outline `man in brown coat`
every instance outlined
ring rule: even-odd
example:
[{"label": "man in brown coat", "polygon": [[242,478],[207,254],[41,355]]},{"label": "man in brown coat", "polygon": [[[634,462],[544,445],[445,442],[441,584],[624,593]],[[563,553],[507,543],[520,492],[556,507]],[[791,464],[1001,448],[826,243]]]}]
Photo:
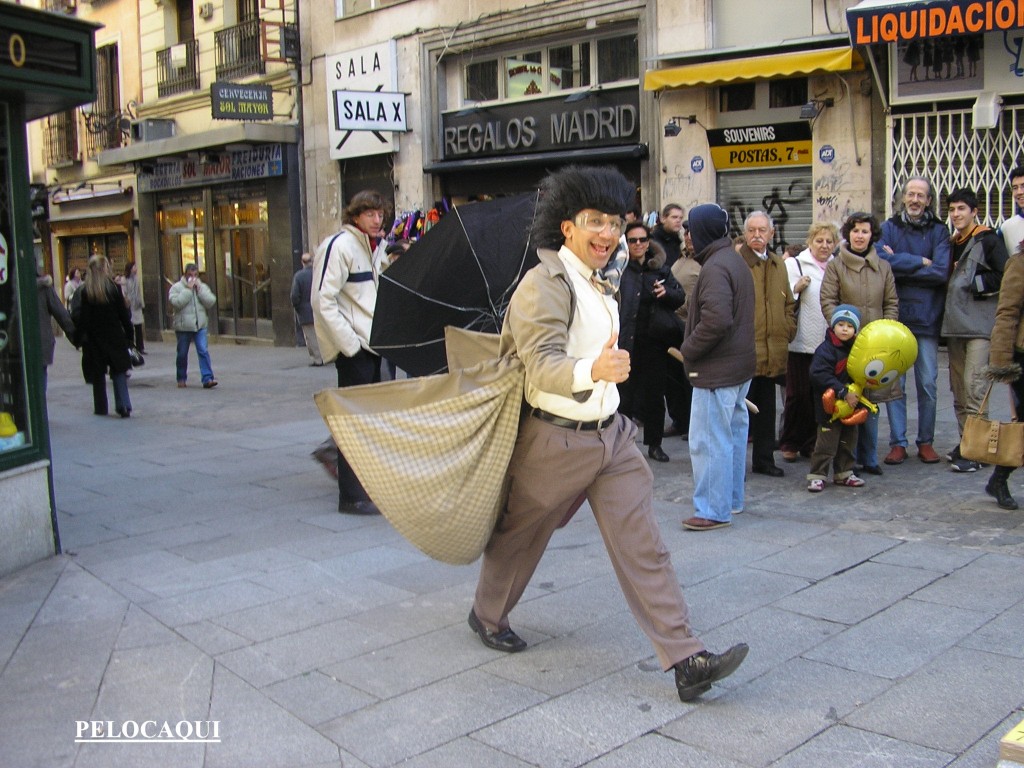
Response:
[{"label": "man in brown coat", "polygon": [[616,254],[623,225],[621,216],[634,200],[635,188],[615,169],[566,166],[545,179],[533,229],[540,263],[526,274],[512,296],[501,333],[501,355],[517,354],[525,366],[525,406],[509,468],[509,500],[485,551],[474,603],[467,622],[486,647],[509,653],[524,651],[527,643],[510,628],[509,613],[518,602],[559,523],[584,495],[589,502],[628,606],[653,645],[664,670],[673,669],[679,698],[686,702],[709,690],[712,683],[734,672],[747,654],[747,645],[739,644],[720,655],[709,653],[691,630],[685,600],[652,511],[653,474],[635,443],[637,427],[618,411],[618,387],[630,373],[629,353],[617,347],[619,324],[613,275],[606,268]]},{"label": "man in brown coat", "polygon": [[755,343],[757,355],[756,373],[751,382],[748,398],[759,410],[750,417],[750,433],[752,437],[752,472],[781,478],[785,472],[775,463],[774,454],[776,446],[776,386],[785,375],[788,358],[788,345],[796,333],[796,304],[789,285],[786,269],[782,259],[771,251],[770,244],[775,231],[770,216],[760,210],[748,215],[744,223],[744,243],[739,252],[753,272],[755,291]]}]

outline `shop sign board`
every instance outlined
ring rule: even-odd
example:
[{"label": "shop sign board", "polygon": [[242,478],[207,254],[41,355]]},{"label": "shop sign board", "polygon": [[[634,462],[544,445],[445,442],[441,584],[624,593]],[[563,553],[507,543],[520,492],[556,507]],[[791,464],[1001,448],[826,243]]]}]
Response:
[{"label": "shop sign board", "polygon": [[1024,0],[922,0],[918,2],[862,2],[846,10],[851,43],[855,46],[883,43],[893,43],[961,35],[971,35],[997,31],[1004,32],[1024,27]]},{"label": "shop sign board", "polygon": [[216,154],[215,162],[204,162],[199,158],[176,159],[158,162],[152,172],[138,174],[138,188],[142,193],[228,182],[235,182],[283,175],[283,154],[281,144],[257,145],[248,149]]},{"label": "shop sign board", "polygon": [[270,85],[251,84],[241,85],[229,82],[215,82],[211,87],[211,98],[212,118],[217,119],[254,120],[271,120],[273,116],[273,91]]},{"label": "shop sign board", "polygon": [[407,131],[405,94],[379,91],[368,92],[339,90],[335,92],[334,117],[336,126],[339,130],[356,131]]},{"label": "shop sign board", "polygon": [[512,154],[529,154],[559,150],[594,148],[638,143],[640,136],[639,113],[639,90],[631,89],[594,91],[585,98],[569,103],[564,96],[552,99],[530,100],[492,106],[479,110],[461,110],[442,115],[441,155],[444,161]]},{"label": "shop sign board", "polygon": [[[405,95],[397,93],[397,45],[393,39],[384,42],[331,55],[325,57],[327,100],[329,113],[328,130],[330,158],[343,159],[398,151],[395,131],[405,130]],[[403,127],[396,128],[394,100],[401,96],[399,109]],[[383,106],[383,116],[377,106]],[[373,120],[366,120],[372,114]]]},{"label": "shop sign board", "polygon": [[809,123],[802,122],[779,123],[711,130],[707,131],[712,162],[717,170],[779,167],[810,164],[812,155],[811,129]]}]

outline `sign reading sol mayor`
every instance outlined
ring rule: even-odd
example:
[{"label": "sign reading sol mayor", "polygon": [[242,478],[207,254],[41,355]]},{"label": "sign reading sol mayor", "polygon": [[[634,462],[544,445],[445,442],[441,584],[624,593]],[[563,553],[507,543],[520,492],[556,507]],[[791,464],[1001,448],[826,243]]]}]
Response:
[{"label": "sign reading sol mayor", "polygon": [[936,0],[932,2],[911,3],[905,8],[893,7],[893,4],[863,7],[855,6],[846,11],[852,45],[862,45],[907,41],[917,39],[1011,30],[1024,27],[1024,0]]},{"label": "sign reading sol mayor", "polygon": [[811,126],[804,122],[794,122],[709,130],[707,132],[712,162],[717,170],[743,168],[776,167],[795,165],[809,165],[811,161]]}]

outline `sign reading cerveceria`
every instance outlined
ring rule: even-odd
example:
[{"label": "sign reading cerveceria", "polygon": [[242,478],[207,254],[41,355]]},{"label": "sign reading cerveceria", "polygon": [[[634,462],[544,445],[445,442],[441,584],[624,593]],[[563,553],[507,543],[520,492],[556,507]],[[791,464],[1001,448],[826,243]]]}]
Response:
[{"label": "sign reading cerveceria", "polygon": [[876,43],[891,43],[918,39],[1002,31],[1024,27],[1024,0],[937,0],[933,2],[908,3],[902,8],[890,4],[869,6],[862,3],[847,10],[848,27],[852,45],[864,45]]},{"label": "sign reading cerveceria", "polygon": [[717,170],[736,168],[778,167],[793,165],[808,165],[811,161],[811,126],[805,122],[793,122],[721,129],[707,131],[712,160]]},{"label": "sign reading cerveceria", "polygon": [[273,95],[271,86],[255,84],[241,85],[229,82],[214,82],[211,87],[212,117],[216,119],[259,120],[271,120],[273,116]]}]

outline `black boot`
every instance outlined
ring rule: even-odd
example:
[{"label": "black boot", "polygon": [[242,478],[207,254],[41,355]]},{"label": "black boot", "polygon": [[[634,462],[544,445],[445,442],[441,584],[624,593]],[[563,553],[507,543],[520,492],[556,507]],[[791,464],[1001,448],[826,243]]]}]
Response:
[{"label": "black boot", "polygon": [[999,507],[1008,510],[1017,510],[1019,506],[1010,493],[1007,484],[1008,478],[1013,469],[997,465],[985,488],[986,492],[995,498]]}]

